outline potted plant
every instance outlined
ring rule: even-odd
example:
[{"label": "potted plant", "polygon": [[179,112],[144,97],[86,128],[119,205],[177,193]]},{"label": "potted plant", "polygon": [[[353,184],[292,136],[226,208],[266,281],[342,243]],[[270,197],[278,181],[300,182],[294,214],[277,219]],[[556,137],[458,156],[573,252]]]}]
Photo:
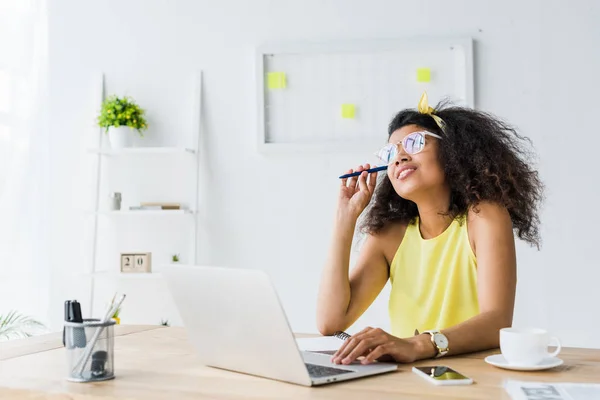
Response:
[{"label": "potted plant", "polygon": [[172,257],[172,263],[178,263],[179,261],[179,254],[173,254]]},{"label": "potted plant", "polygon": [[100,113],[98,117],[98,125],[106,130],[108,134],[110,144],[112,148],[118,148],[129,147],[132,145],[134,130],[141,136],[143,136],[142,131],[147,129],[148,126],[145,117],[145,110],[139,107],[131,97],[118,97],[114,95],[107,98],[103,101]]},{"label": "potted plant", "polygon": [[0,316],[0,341],[8,339],[29,337],[39,332],[46,330],[46,327],[41,323],[33,318],[19,313],[14,310]]}]

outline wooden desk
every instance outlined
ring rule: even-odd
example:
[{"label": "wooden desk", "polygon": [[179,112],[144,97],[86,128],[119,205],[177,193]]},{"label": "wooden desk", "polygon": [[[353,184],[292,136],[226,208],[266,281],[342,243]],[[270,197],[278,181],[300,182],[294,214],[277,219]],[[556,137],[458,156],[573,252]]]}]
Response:
[{"label": "wooden desk", "polygon": [[[33,338],[0,343],[0,398],[21,399],[111,399],[118,398],[141,399],[285,399],[294,398],[309,399],[351,399],[363,400],[396,399],[509,399],[501,385],[506,378],[540,381],[600,382],[600,350],[580,349],[563,349],[561,356],[566,364],[552,370],[543,372],[515,372],[498,369],[485,363],[482,358],[497,351],[443,359],[436,361],[454,368],[475,380],[475,384],[462,387],[436,387],[411,372],[412,365],[402,365],[397,372],[319,387],[311,388],[200,366],[182,328],[167,328],[156,326],[121,326],[115,329],[115,363],[116,379],[100,383],[72,383],[64,380],[66,367],[65,352],[58,333]],[[416,365],[432,364],[431,360]]]}]

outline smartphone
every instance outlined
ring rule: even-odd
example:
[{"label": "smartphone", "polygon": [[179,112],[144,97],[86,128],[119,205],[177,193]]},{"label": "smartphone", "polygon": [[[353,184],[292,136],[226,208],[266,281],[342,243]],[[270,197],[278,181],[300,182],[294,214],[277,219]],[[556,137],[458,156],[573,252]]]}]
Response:
[{"label": "smartphone", "polygon": [[413,367],[412,371],[436,385],[465,385],[472,384],[473,380],[450,368],[446,366],[423,366],[421,367]]}]

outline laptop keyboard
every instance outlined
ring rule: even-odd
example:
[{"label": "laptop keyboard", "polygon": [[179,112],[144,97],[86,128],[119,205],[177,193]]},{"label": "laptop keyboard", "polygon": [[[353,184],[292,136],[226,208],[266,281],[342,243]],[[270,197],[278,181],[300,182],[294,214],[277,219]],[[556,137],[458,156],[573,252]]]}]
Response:
[{"label": "laptop keyboard", "polygon": [[354,371],[322,366],[306,363],[305,364],[309,372],[309,376],[313,378],[318,378],[332,376],[346,373],[350,373]]}]

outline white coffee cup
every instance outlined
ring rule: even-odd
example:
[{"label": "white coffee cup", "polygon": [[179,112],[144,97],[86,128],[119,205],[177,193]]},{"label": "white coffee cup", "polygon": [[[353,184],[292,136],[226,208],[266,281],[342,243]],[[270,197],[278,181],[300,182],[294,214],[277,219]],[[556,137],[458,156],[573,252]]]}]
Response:
[{"label": "white coffee cup", "polygon": [[[558,337],[551,337],[546,330],[541,329],[523,328],[504,328],[500,330],[500,346],[501,352],[508,363],[515,365],[534,365],[538,364],[547,358],[555,357],[561,352],[561,345]],[[547,352],[551,341],[555,341],[557,346],[556,350],[552,353]]]}]

